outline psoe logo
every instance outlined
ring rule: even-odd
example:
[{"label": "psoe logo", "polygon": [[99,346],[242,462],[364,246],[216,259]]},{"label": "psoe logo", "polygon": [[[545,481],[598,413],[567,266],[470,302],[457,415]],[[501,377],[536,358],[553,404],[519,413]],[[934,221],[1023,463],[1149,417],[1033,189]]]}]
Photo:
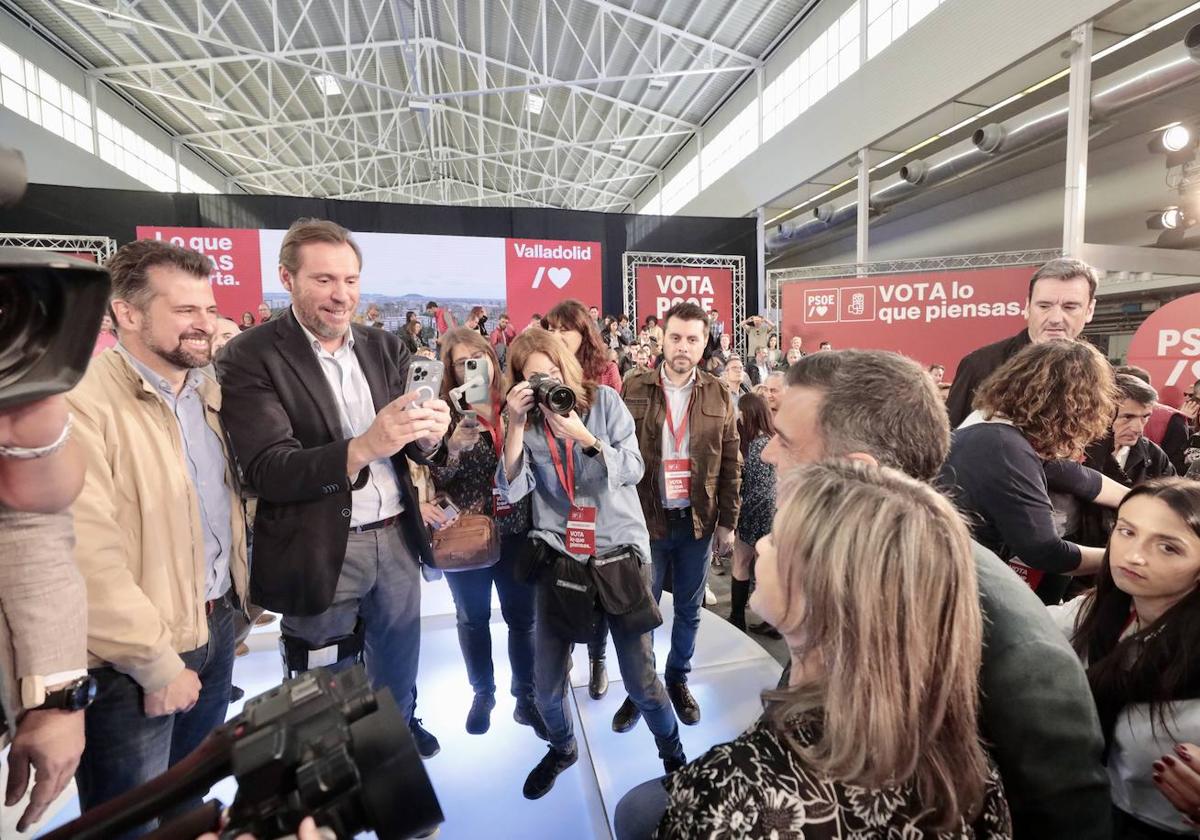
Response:
[{"label": "psoe logo", "polygon": [[831,289],[822,289],[818,290],[805,290],[804,323],[837,323],[839,319],[837,290]]},{"label": "psoe logo", "polygon": [[847,287],[840,290],[840,322],[851,322],[874,321],[876,317],[876,291],[874,286],[865,286],[861,287]]},{"label": "psoe logo", "polygon": [[570,280],[572,275],[570,268],[566,267],[553,267],[539,266],[532,284],[532,288],[536,289],[540,288],[543,278],[547,278],[557,289],[561,289],[565,287]]}]

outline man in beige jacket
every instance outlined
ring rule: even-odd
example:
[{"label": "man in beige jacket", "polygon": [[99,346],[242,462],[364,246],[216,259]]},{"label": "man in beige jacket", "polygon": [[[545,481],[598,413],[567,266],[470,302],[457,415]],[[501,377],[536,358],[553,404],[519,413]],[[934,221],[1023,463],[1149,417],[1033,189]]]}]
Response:
[{"label": "man in beige jacket", "polygon": [[225,717],[229,700],[234,649],[234,613],[242,610],[247,586],[247,549],[243,507],[219,419],[220,389],[200,368],[209,364],[217,316],[206,256],[162,242],[145,240],[125,245],[109,261],[119,345],[94,358],[84,378],[68,398],[88,467],[84,489],[73,507],[77,537],[76,559],[87,585],[89,666],[98,683],[97,697],[86,713],[86,747],[76,776],[84,811],[154,778],[193,750]]}]

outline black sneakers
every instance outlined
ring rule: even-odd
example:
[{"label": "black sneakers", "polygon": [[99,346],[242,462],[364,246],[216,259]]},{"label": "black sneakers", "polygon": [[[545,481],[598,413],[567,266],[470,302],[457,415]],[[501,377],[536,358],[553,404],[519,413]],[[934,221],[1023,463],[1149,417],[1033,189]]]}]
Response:
[{"label": "black sneakers", "polygon": [[701,716],[698,704],[685,683],[666,683],[666,691],[680,721],[687,725],[694,725],[699,722]]},{"label": "black sneakers", "polygon": [[494,694],[475,694],[473,701],[466,720],[466,731],[470,734],[484,734],[490,729],[490,715],[496,704]]},{"label": "black sneakers", "polygon": [[558,775],[577,762],[578,754],[577,750],[567,753],[562,753],[551,747],[546,755],[530,773],[525,782],[523,789],[524,797],[531,800],[539,799],[551,790]]},{"label": "black sneakers", "polygon": [[612,722],[612,730],[618,733],[624,733],[630,731],[637,723],[641,716],[641,712],[628,696],[623,703],[614,716]]},{"label": "black sneakers", "polygon": [[543,719],[532,698],[517,700],[513,715],[514,720],[521,725],[531,727],[539,739],[549,741],[548,730]]},{"label": "black sneakers", "polygon": [[435,736],[422,727],[420,719],[413,718],[410,722],[410,731],[414,739],[419,755],[424,759],[432,758],[440,752],[440,744]]},{"label": "black sneakers", "polygon": [[608,689],[609,683],[607,675],[605,659],[601,657],[589,659],[590,665],[589,694],[593,700],[598,700],[603,698],[606,694]]}]

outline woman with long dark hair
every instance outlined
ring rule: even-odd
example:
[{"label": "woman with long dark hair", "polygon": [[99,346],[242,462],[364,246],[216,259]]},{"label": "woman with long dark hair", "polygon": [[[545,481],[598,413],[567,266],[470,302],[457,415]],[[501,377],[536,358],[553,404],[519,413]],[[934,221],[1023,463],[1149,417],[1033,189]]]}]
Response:
[{"label": "woman with long dark hair", "polygon": [[[578,753],[567,696],[573,643],[592,639],[596,616],[603,615],[610,625],[626,691],[649,726],[668,773],[685,763],[676,717],[661,680],[656,676],[650,630],[661,623],[650,589],[650,540],[637,489],[645,469],[632,416],[616,391],[588,379],[565,343],[542,329],[528,329],[511,345],[507,408],[509,423],[502,468],[496,473],[500,497],[512,504],[531,496],[533,528],[529,534],[527,564],[537,572],[535,685],[538,707],[548,731],[550,750],[525,781],[524,796],[535,800],[549,791],[559,774],[576,762]],[[535,393],[530,379],[538,374],[558,382],[573,394],[576,407],[564,415],[553,412]]]},{"label": "woman with long dark hair", "polygon": [[1163,775],[1180,760],[1200,765],[1200,750],[1185,745],[1200,743],[1200,615],[1200,484],[1186,479],[1171,478],[1149,481],[1133,489],[1118,508],[1118,518],[1102,563],[1095,590],[1050,610],[1086,666],[1105,738],[1107,767],[1113,801],[1116,840],[1195,836],[1200,813],[1180,813],[1174,804],[1175,788]]},{"label": "woman with long dark hair", "polygon": [[411,353],[415,353],[424,346],[421,341],[421,335],[423,331],[423,326],[421,322],[415,318],[405,323],[400,333],[401,340]]},{"label": "woman with long dark hair", "polygon": [[[493,585],[498,594],[502,613],[508,628],[508,655],[512,672],[511,691],[516,701],[514,720],[546,736],[534,697],[534,587],[518,578],[513,568],[531,524],[528,499],[512,505],[499,503],[495,488],[495,475],[504,444],[505,423],[501,413],[500,365],[491,344],[470,326],[454,328],[442,337],[442,354],[446,367],[441,397],[452,407],[454,419],[446,438],[447,456],[444,463],[430,467],[435,489],[456,507],[460,514],[471,513],[493,517],[500,539],[500,559],[495,565],[480,569],[446,572],[445,576],[455,603],[459,643],[474,696],[465,727],[470,734],[487,733],[496,693],[490,628]],[[468,360],[487,362],[490,398],[486,404],[464,405],[455,401],[450,391],[463,385]],[[440,505],[427,503],[421,506],[426,523],[435,528],[448,524]]]},{"label": "woman with long dark hair", "polygon": [[741,504],[734,547],[731,587],[731,607],[730,622],[745,632],[745,610],[749,599],[757,542],[770,532],[775,513],[776,481],[775,467],[762,461],[762,453],[774,433],[773,419],[764,397],[749,393],[738,400],[740,445],[743,458],[741,492]]},{"label": "woman with long dark hair", "polygon": [[616,365],[609,360],[607,347],[587,309],[579,300],[569,299],[559,303],[547,313],[543,320],[544,328],[557,335],[579,362],[588,380],[611,387],[620,394],[622,384],[621,377]]}]

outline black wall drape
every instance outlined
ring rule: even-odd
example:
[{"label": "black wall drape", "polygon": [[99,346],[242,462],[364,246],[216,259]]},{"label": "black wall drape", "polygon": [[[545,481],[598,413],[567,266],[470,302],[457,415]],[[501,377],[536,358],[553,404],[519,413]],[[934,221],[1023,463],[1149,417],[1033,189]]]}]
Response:
[{"label": "black wall drape", "polygon": [[197,227],[286,229],[295,219],[306,216],[329,219],[357,231],[599,241],[603,249],[603,300],[605,313],[618,313],[623,309],[622,254],[627,251],[743,255],[746,259],[746,313],[756,313],[758,264],[756,222],[751,218],[667,217],[536,208],[501,208],[403,204],[272,196],[171,194],[148,191],[95,189],[33,184],[17,206],[0,211],[0,232],[113,237],[120,245],[133,240],[138,225]]}]

